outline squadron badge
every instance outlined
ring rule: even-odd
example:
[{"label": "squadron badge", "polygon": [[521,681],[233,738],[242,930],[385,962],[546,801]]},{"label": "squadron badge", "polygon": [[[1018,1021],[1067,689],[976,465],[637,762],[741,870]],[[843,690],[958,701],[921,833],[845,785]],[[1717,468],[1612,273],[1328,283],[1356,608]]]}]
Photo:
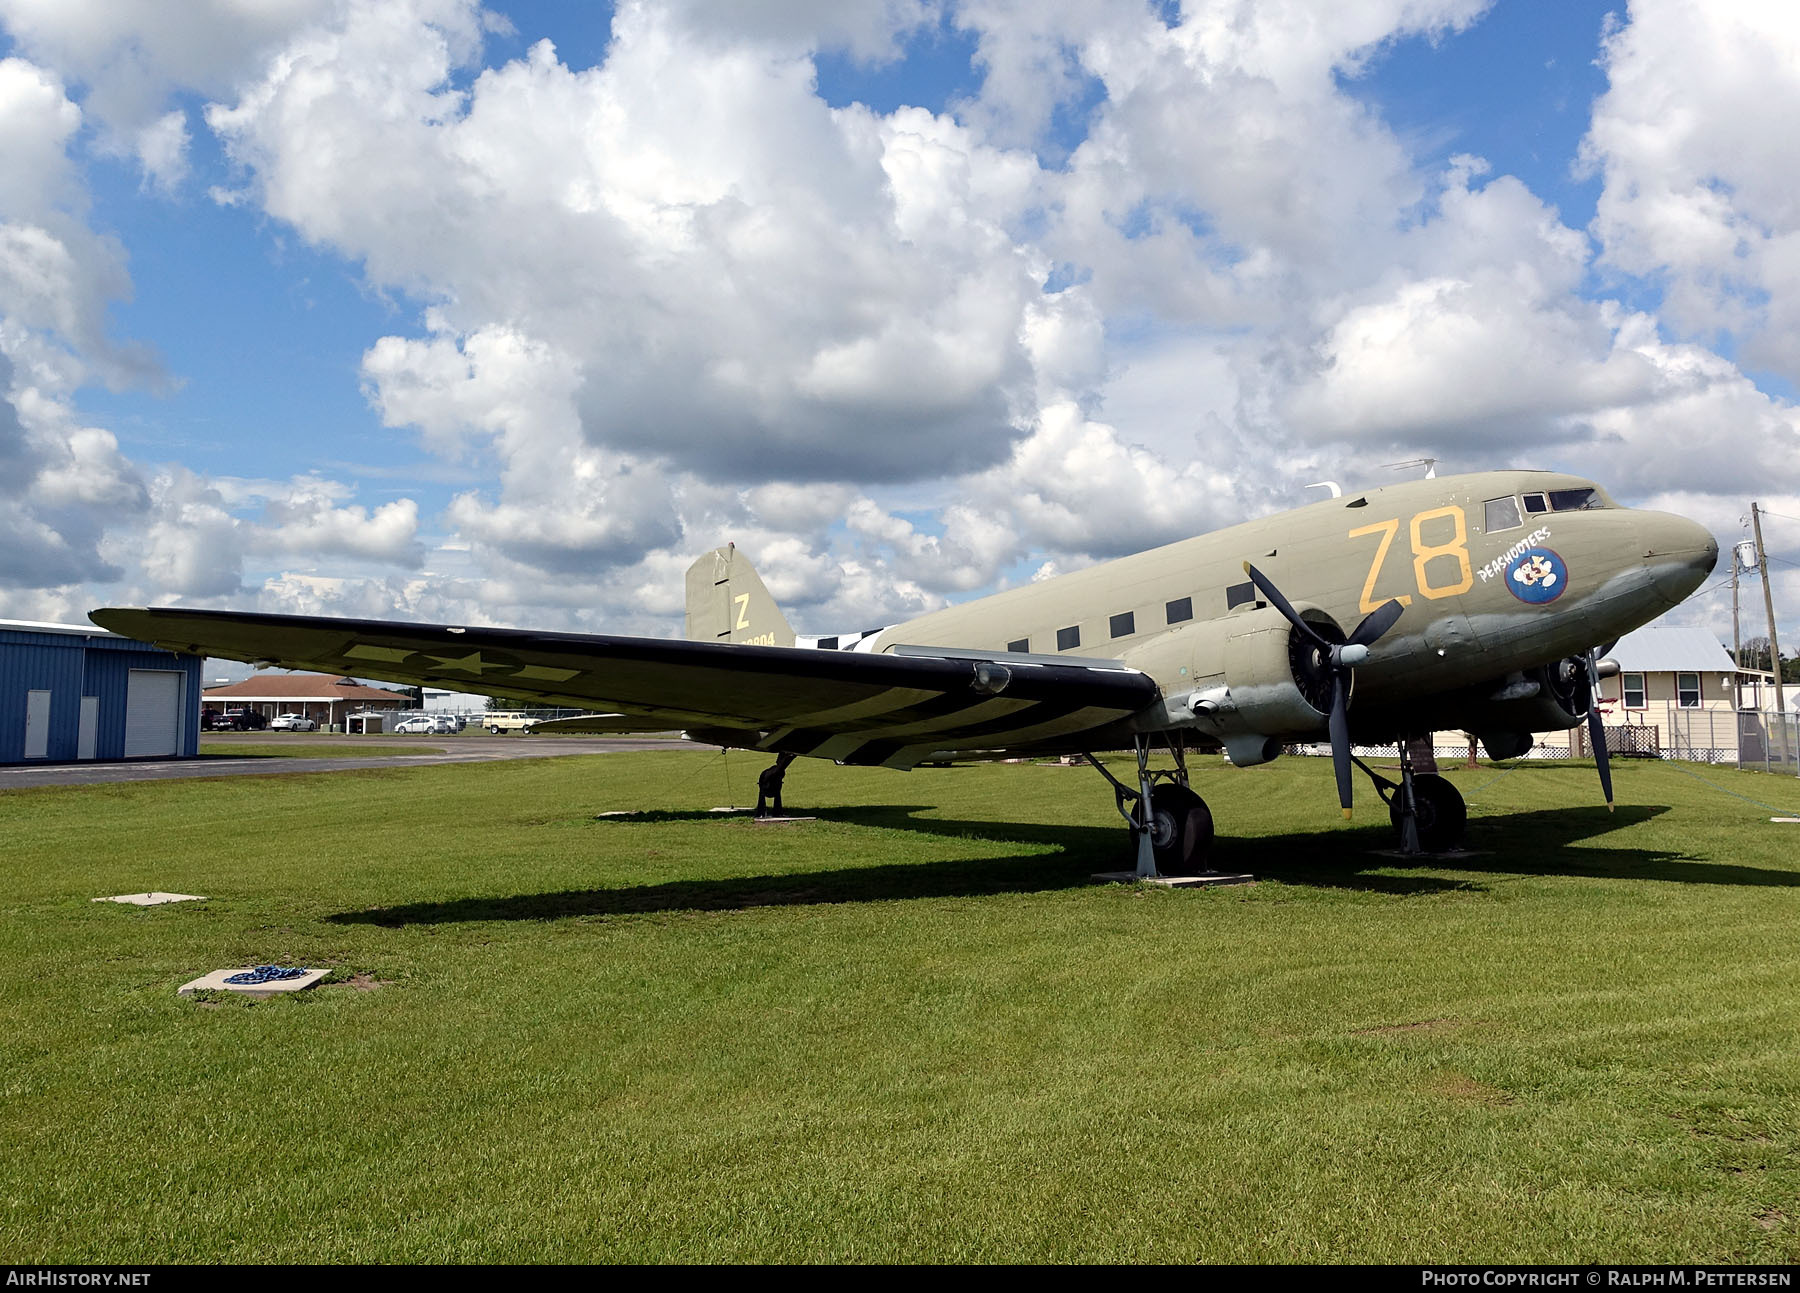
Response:
[{"label": "squadron badge", "polygon": [[1511,560],[1506,567],[1505,580],[1507,588],[1520,600],[1533,604],[1547,604],[1559,598],[1567,586],[1568,574],[1563,558],[1548,548],[1532,547]]}]

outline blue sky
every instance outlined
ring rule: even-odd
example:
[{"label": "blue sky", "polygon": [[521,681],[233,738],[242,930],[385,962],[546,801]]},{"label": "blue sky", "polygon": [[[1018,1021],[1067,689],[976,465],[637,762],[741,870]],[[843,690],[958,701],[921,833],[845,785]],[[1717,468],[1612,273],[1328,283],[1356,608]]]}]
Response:
[{"label": "blue sky", "polygon": [[[1800,104],[1793,24],[1752,5],[1375,0],[1344,11],[1208,4],[1020,6],[925,0],[749,8],[699,0],[608,7],[456,0],[296,0],[255,17],[205,3],[154,26],[95,0],[50,11],[0,0],[15,184],[0,223],[50,237],[70,272],[49,291],[31,238],[0,246],[0,330],[25,464],[0,520],[18,555],[0,574],[0,613],[66,618],[99,601],[147,600],[669,632],[683,562],[726,536],[758,549],[770,582],[810,628],[879,621],[1301,501],[1308,479],[1377,477],[1384,463],[1429,452],[1451,470],[1517,463],[1584,470],[1633,500],[1690,511],[1732,539],[1751,489],[1800,514],[1779,464],[1795,444],[1793,273],[1776,252],[1789,228],[1784,110]],[[149,348],[153,374],[121,365],[121,345]],[[1763,447],[1733,463],[1719,436]]]}]

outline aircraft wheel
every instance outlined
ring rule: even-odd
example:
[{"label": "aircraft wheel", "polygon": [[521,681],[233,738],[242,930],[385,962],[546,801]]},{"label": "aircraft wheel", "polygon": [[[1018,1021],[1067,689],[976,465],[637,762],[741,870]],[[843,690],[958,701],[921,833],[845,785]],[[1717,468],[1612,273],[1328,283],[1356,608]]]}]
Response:
[{"label": "aircraft wheel", "polygon": [[[1457,847],[1462,841],[1466,824],[1466,808],[1463,798],[1453,783],[1436,774],[1417,774],[1413,779],[1416,821],[1421,848],[1426,852],[1437,853]],[[1397,793],[1390,805],[1390,817],[1397,835],[1401,828],[1401,817]]]},{"label": "aircraft wheel", "polygon": [[1191,875],[1205,870],[1214,832],[1212,815],[1203,800],[1189,788],[1164,782],[1153,789],[1151,808],[1151,840],[1157,869],[1162,875],[1175,876]]}]

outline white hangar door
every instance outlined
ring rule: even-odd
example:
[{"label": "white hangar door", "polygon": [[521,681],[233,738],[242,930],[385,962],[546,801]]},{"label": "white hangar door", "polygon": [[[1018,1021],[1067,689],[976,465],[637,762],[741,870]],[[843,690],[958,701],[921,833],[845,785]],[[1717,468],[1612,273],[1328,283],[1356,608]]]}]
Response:
[{"label": "white hangar door", "polygon": [[26,723],[24,737],[23,757],[27,759],[47,759],[51,700],[51,692],[47,690],[32,690],[27,692]]},{"label": "white hangar door", "polygon": [[176,754],[178,748],[182,674],[174,671],[130,670],[129,674],[123,755],[127,758]]}]

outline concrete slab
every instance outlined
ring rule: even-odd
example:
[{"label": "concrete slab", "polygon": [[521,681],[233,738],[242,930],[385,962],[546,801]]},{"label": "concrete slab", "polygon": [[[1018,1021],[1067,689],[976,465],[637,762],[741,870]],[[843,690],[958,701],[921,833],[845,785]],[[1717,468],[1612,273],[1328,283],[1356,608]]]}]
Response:
[{"label": "concrete slab", "polygon": [[753,817],[749,820],[758,825],[781,825],[815,821],[819,819],[815,816],[766,816],[762,817]]},{"label": "concrete slab", "polygon": [[218,970],[187,983],[178,989],[178,995],[187,996],[199,991],[217,991],[237,994],[256,999],[264,999],[278,994],[299,992],[313,987],[325,977],[329,971],[325,969],[313,969],[298,977],[255,984],[231,984],[224,981],[232,976],[252,971],[256,966],[242,966]]},{"label": "concrete slab", "polygon": [[1207,887],[1252,883],[1257,879],[1253,874],[1207,872],[1189,876],[1171,876],[1139,877],[1135,871],[1094,873],[1093,878],[1099,881],[1113,883],[1146,883],[1172,888]]},{"label": "concrete slab", "polygon": [[1770,819],[1772,823],[1783,823],[1787,824],[1800,823],[1800,817],[1786,816],[1775,816]]},{"label": "concrete slab", "polygon": [[151,906],[177,902],[206,900],[205,896],[180,894],[158,891],[151,891],[140,894],[129,894],[95,898],[90,901],[97,902],[111,902],[141,906]]}]

